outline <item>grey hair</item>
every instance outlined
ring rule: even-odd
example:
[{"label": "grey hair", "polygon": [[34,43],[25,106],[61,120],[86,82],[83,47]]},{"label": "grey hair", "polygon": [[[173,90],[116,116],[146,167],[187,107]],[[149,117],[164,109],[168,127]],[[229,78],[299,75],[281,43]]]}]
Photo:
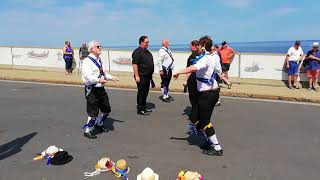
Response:
[{"label": "grey hair", "polygon": [[99,44],[99,42],[95,40],[91,41],[88,43],[88,51],[91,52],[93,47],[96,45],[94,44]]}]

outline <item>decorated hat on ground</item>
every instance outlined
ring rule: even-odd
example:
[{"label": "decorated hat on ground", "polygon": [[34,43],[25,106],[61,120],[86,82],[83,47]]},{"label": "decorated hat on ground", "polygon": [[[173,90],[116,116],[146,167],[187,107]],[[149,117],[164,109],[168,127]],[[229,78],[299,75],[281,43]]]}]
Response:
[{"label": "decorated hat on ground", "polygon": [[121,160],[118,160],[112,168],[112,171],[116,177],[121,178],[125,180],[128,180],[127,175],[130,171],[130,166],[129,168],[127,162],[123,159],[119,159]]},{"label": "decorated hat on ground", "polygon": [[110,159],[111,158],[105,157],[101,159],[100,159],[95,166],[95,171],[93,172],[85,172],[84,175],[86,177],[90,177],[98,175],[102,172],[106,172],[111,170],[114,164]]},{"label": "decorated hat on ground", "polygon": [[155,173],[154,172],[151,168],[148,167],[146,168],[142,171],[142,173],[137,176],[137,180],[159,180],[159,175]]},{"label": "decorated hat on ground", "polygon": [[73,158],[72,156],[67,153],[69,152],[62,150],[64,149],[59,148],[54,145],[53,145],[51,146],[50,146],[38,156],[33,159],[34,160],[38,160],[47,159],[47,165],[51,165],[49,164],[56,165],[63,165],[69,163]]},{"label": "decorated hat on ground", "polygon": [[180,171],[178,175],[178,178],[175,180],[203,180],[203,178],[198,172],[186,171]]}]

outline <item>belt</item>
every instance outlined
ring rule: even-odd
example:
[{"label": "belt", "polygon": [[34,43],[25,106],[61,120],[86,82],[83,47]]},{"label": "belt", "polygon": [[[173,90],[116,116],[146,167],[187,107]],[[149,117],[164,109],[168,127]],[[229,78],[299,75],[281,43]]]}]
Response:
[{"label": "belt", "polygon": [[208,93],[209,92],[220,91],[220,88],[219,87],[217,88],[206,90],[198,92],[200,93]]}]

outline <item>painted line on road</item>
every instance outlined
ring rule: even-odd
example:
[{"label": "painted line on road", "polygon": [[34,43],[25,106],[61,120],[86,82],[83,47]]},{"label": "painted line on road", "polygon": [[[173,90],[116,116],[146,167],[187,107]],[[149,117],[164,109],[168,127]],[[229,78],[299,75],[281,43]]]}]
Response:
[{"label": "painted line on road", "polygon": [[[252,101],[264,102],[275,103],[292,104],[303,105],[316,106],[320,106],[320,104],[315,103],[303,102],[290,101],[276,100],[267,99],[253,98],[237,97],[225,96],[221,96],[222,98],[229,99],[241,100]],[[48,85],[55,86],[74,87],[83,87],[83,85],[66,84],[48,83],[39,82],[25,81],[4,80],[3,80],[0,80],[0,82],[8,82],[25,84],[29,84]],[[132,91],[138,91],[135,89],[125,88],[107,87],[109,89],[113,90]],[[187,93],[179,92],[171,92],[171,94],[184,95],[188,95]],[[159,91],[156,91],[150,90],[150,92],[155,93],[159,93]]]}]

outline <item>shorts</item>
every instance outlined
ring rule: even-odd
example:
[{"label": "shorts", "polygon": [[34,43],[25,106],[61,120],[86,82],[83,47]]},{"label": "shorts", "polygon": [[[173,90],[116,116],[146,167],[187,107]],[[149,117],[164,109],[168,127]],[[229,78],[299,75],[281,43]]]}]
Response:
[{"label": "shorts", "polygon": [[[99,110],[103,113],[110,113],[111,111],[110,103],[109,102],[109,98],[104,88],[105,87],[93,87],[90,92],[86,97],[87,101],[87,115],[93,118],[97,118],[99,114]],[[85,88],[85,93],[87,93],[86,89]]]},{"label": "shorts", "polygon": [[307,74],[306,72],[307,76],[308,80],[310,78],[318,78],[319,76],[319,70],[307,70]]},{"label": "shorts", "polygon": [[223,63],[222,66],[222,71],[225,72],[229,71],[230,67],[230,63]]},{"label": "shorts", "polygon": [[290,61],[289,62],[288,75],[291,76],[289,75],[294,75],[298,74],[298,64],[296,62]]}]

